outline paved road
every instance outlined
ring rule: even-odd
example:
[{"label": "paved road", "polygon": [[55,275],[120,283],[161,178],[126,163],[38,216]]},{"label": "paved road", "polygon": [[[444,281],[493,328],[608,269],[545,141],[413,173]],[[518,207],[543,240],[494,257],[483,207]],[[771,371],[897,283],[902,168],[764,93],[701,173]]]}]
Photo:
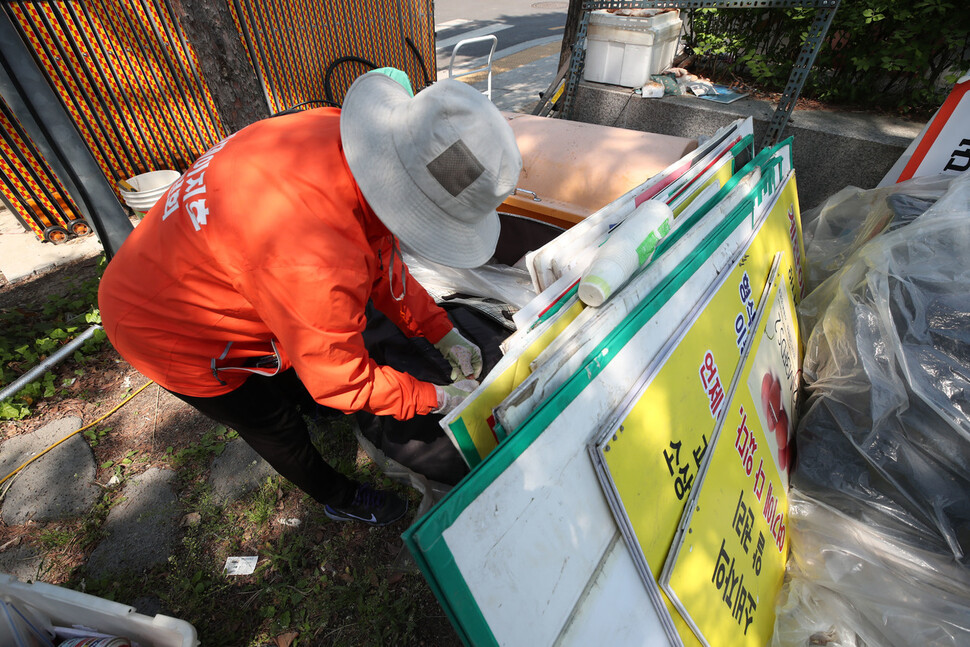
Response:
[{"label": "paved road", "polygon": [[529,112],[539,98],[539,92],[545,91],[555,78],[568,2],[534,2],[530,4],[509,0],[485,3],[474,0],[438,0],[435,5],[436,45],[438,79],[448,78],[450,73],[484,92],[488,91],[488,75],[480,70],[487,65],[491,41],[461,46],[452,59],[455,46],[464,39],[494,36],[496,40],[491,69],[491,98],[500,109],[515,112]]},{"label": "paved road", "polygon": [[435,0],[435,15],[436,33],[440,48],[443,39],[447,40],[466,32],[481,30],[485,33],[496,33],[500,42],[500,49],[554,35],[561,37],[569,2],[523,2],[519,0],[502,0],[486,2],[479,0]]}]

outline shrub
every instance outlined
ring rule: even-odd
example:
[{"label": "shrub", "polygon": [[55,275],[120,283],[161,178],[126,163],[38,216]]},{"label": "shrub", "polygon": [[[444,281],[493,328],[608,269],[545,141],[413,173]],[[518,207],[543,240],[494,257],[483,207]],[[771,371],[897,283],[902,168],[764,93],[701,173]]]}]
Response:
[{"label": "shrub", "polygon": [[[802,96],[836,104],[863,106],[926,117],[940,105],[960,75],[970,69],[970,13],[958,0],[843,0],[803,87]],[[813,8],[781,9],[701,9],[688,12],[686,44],[697,58],[692,68],[717,80],[741,79],[769,91],[783,91],[802,46],[808,36],[818,10]]]}]

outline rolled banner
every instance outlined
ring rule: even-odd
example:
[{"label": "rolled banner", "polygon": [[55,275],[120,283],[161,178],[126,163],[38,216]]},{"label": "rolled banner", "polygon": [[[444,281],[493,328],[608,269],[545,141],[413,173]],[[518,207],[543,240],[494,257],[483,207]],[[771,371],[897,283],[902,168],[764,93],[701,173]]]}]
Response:
[{"label": "rolled banner", "polygon": [[588,306],[600,306],[617,290],[625,284],[636,271],[650,260],[657,245],[671,230],[674,216],[670,207],[661,201],[649,200],[642,204],[611,232],[610,237],[600,248],[582,277],[578,289],[579,298]]}]

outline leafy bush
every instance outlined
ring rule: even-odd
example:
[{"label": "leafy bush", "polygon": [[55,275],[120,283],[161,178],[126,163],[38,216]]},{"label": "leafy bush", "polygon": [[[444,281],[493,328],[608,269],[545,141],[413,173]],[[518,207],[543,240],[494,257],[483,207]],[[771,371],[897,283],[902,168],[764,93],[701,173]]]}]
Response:
[{"label": "leafy bush", "polygon": [[[836,104],[857,105],[925,116],[938,108],[960,75],[970,69],[970,12],[958,0],[843,0],[802,89],[802,96]],[[686,42],[697,58],[692,68],[722,82],[733,77],[771,91],[783,91],[802,46],[809,35],[818,10],[813,8],[781,9],[700,9],[689,12]]]}]

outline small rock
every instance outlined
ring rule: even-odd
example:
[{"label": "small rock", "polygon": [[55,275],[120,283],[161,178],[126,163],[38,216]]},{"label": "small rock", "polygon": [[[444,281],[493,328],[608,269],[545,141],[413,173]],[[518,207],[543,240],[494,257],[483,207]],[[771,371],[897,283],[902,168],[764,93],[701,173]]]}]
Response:
[{"label": "small rock", "polygon": [[197,512],[192,512],[182,517],[180,524],[183,527],[190,527],[199,525],[201,522],[201,514]]}]

